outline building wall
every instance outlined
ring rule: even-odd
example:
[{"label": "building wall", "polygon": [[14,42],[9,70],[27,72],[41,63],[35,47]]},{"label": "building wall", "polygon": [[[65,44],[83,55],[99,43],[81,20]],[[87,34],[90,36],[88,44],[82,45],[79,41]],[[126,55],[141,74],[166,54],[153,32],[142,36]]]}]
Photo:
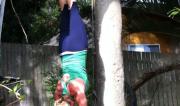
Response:
[{"label": "building wall", "polygon": [[180,53],[180,38],[176,38],[172,36],[162,35],[164,34],[158,34],[146,32],[141,32],[137,33],[133,33],[123,37],[123,49],[126,50],[127,50],[127,44],[160,44],[160,49],[161,53]]}]

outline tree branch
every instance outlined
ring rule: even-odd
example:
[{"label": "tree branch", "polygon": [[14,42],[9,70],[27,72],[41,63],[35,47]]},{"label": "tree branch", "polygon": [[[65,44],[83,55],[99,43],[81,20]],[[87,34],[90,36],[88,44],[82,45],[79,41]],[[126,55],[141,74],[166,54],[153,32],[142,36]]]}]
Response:
[{"label": "tree branch", "polygon": [[138,88],[139,88],[145,83],[151,79],[157,76],[158,75],[168,72],[180,69],[180,63],[178,64],[173,64],[161,67],[150,72],[145,73],[141,76],[143,77],[141,77],[136,81],[134,83],[132,87],[135,92]]},{"label": "tree branch", "polygon": [[19,17],[14,7],[12,0],[10,0],[12,8],[14,12],[16,17],[17,17],[19,25],[20,25],[25,36],[26,43],[30,43],[28,41],[28,37],[23,26]]},{"label": "tree branch", "polygon": [[20,101],[19,99],[16,100],[6,105],[7,106],[11,106],[16,103]]}]

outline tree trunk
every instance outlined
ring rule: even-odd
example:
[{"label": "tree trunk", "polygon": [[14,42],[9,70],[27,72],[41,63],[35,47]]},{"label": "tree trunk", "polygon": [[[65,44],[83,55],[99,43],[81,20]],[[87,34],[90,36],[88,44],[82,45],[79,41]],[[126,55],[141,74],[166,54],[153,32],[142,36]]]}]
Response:
[{"label": "tree trunk", "polygon": [[121,8],[119,0],[96,0],[95,7],[95,21],[96,47],[97,56],[96,59],[96,70],[95,76],[96,74],[96,90],[97,100],[96,105],[99,106],[123,106],[125,105],[124,96],[124,80],[123,65],[123,61],[121,47],[121,33],[122,27],[121,12]]}]

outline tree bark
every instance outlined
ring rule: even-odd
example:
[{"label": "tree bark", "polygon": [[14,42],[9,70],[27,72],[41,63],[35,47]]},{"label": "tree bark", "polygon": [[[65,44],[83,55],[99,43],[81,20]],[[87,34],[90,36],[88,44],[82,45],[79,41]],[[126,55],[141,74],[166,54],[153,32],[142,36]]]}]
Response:
[{"label": "tree bark", "polygon": [[123,61],[121,47],[121,33],[122,27],[121,12],[121,8],[119,0],[96,0],[95,5],[95,23],[96,45],[96,51],[97,55],[96,59],[96,74],[95,72],[96,78],[96,89],[97,101],[96,105],[99,106],[123,106],[125,105],[124,96],[124,78],[123,65]]},{"label": "tree bark", "polygon": [[148,73],[144,73],[140,78],[138,78],[137,82],[136,80],[132,86],[133,90],[136,91],[138,89],[144,84],[153,78],[161,74],[172,71],[177,70],[178,72],[180,68],[180,64],[172,64],[170,65],[164,66],[152,71],[147,72],[149,71],[146,72]]}]

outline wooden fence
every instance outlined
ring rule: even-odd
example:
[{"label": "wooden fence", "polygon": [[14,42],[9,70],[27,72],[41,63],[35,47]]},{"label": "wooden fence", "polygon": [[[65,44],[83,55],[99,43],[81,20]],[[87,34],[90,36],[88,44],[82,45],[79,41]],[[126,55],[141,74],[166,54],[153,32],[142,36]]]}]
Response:
[{"label": "wooden fence", "polygon": [[[52,63],[57,56],[58,56],[58,52],[57,47],[47,46],[33,45],[11,44],[1,44],[0,51],[0,75],[6,76],[17,77],[21,78],[21,79],[26,81],[28,80],[32,80],[32,83],[27,85],[24,89],[24,91],[27,95],[25,101],[11,105],[14,106],[50,106],[50,102],[48,98],[49,94],[48,94],[44,85],[44,77],[42,73],[50,71],[57,73],[57,70],[54,69]],[[180,106],[180,73],[177,71],[172,71],[167,73],[159,75],[146,83],[136,91],[137,102],[137,106]],[[131,86],[134,81],[138,79],[143,73],[157,68],[162,65],[160,63],[163,61],[156,61],[161,58],[165,58],[163,54],[157,53],[142,53],[128,52],[124,52],[124,60],[125,74],[126,80]],[[14,97],[7,95],[4,90],[0,89],[0,105],[4,106],[13,101]],[[92,66],[92,60],[87,64]]]},{"label": "wooden fence", "polygon": [[[0,75],[7,76],[16,77],[14,78],[18,77],[22,80],[32,80],[32,83],[28,85],[24,88],[24,91],[27,95],[26,100],[20,103],[21,104],[21,106],[50,106],[49,101],[47,98],[48,94],[47,94],[45,89],[47,89],[42,85],[44,84],[43,80],[43,72],[52,71],[54,71],[52,64],[53,58],[57,56],[58,56],[57,51],[57,47],[52,47],[36,45],[31,45],[13,44],[2,44],[1,47],[1,53],[0,60],[1,58],[0,65]],[[8,104],[9,103],[14,101],[14,96],[12,99],[7,93],[2,96],[5,96],[1,105],[4,106]],[[19,103],[13,105],[13,106],[17,106]]]},{"label": "wooden fence", "polygon": [[[176,70],[177,71],[174,70],[166,73],[164,73],[159,75],[149,81],[148,81],[143,85],[136,91],[137,102],[137,106],[180,106],[180,72]],[[126,81],[131,85],[133,85],[135,81],[139,79],[145,73],[147,73],[159,68],[160,67],[165,67],[166,65],[174,63],[179,61],[178,57],[168,58],[168,55],[164,55],[159,53],[152,53],[132,52],[124,52],[124,66]]]}]

